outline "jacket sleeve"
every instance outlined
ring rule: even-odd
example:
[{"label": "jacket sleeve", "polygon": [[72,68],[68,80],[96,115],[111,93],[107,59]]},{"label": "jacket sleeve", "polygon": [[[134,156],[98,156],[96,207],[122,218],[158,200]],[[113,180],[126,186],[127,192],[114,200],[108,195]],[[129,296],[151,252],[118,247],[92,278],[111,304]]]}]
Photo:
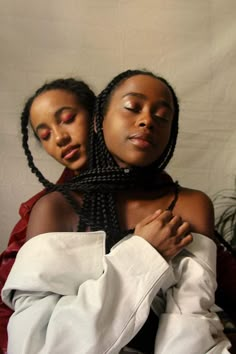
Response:
[{"label": "jacket sleeve", "polygon": [[155,295],[164,284],[172,269],[168,264],[149,243],[137,236],[133,236],[121,242],[108,254],[104,255],[105,235],[103,231],[85,233],[52,233],[40,235],[27,242],[20,250],[2,293],[3,298],[7,305],[12,307],[15,311],[10,320],[8,329],[9,339],[8,354],[55,354],[59,353],[76,354],[117,354],[130,340],[138,331],[147,318],[151,303]]},{"label": "jacket sleeve", "polygon": [[214,296],[216,288],[216,244],[210,239],[202,235],[194,234],[194,241],[173,260],[172,264],[174,271],[176,281],[175,285],[166,289],[166,310],[161,316],[155,346],[155,354],[181,354],[185,353],[192,354],[224,354],[229,353],[230,343],[223,333],[223,327],[216,313],[211,310],[215,300]]}]

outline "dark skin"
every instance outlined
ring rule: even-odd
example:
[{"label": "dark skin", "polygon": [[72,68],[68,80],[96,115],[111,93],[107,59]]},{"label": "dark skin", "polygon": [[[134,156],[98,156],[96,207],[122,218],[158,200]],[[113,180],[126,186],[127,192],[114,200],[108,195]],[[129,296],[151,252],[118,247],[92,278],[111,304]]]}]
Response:
[{"label": "dark skin", "polygon": [[33,102],[30,111],[30,122],[35,134],[36,134],[41,143],[44,150],[59,163],[73,171],[76,175],[85,167],[87,160],[87,146],[89,123],[89,113],[79,102],[78,97],[74,94],[61,89],[53,89],[45,92],[36,97]]},{"label": "dark skin", "polygon": [[[138,75],[124,81],[114,92],[111,98],[108,109],[104,117],[103,129],[105,141],[109,150],[120,167],[145,166],[156,160],[163,151],[169,139],[174,110],[172,97],[169,88],[157,79],[143,75]],[[117,201],[119,221],[122,229],[135,229],[135,234],[143,238],[153,246],[167,261],[171,259],[185,247],[193,241],[191,232],[200,233],[209,237],[213,237],[214,223],[214,215],[212,202],[207,195],[199,191],[181,187],[176,205],[172,212],[166,210],[175,196],[172,188],[167,190],[164,196],[160,197],[158,192],[136,191],[120,192]],[[41,233],[75,231],[79,220],[72,208],[60,193],[54,192],[43,197],[37,202],[32,211],[27,232],[28,239]],[[77,200],[82,203],[81,197],[75,193]]]},{"label": "dark skin", "polygon": [[[111,98],[109,106],[104,117],[103,126],[104,139],[109,150],[120,167],[141,166],[146,166],[156,160],[163,151],[169,139],[170,135],[172,122],[174,115],[174,108],[173,99],[170,91],[166,85],[160,81],[152,77],[143,75],[137,75],[126,80],[115,90]],[[189,229],[192,232],[200,233],[209,237],[213,237],[214,231],[214,214],[212,202],[207,195],[202,192],[185,188],[181,188],[176,206],[173,211],[173,215],[188,223]],[[139,225],[139,221],[159,209],[165,211],[173,199],[174,195],[172,190],[167,190],[165,196],[160,198],[152,192],[143,191],[137,192],[126,192],[119,194],[118,203],[119,214],[121,225],[125,228],[132,228],[136,225],[136,232]],[[185,239],[187,245],[191,238],[188,235]],[[157,246],[151,241],[150,243],[155,247]],[[148,237],[144,236],[146,240],[150,241]]]},{"label": "dark skin", "polygon": [[[177,215],[181,216],[182,220],[189,221],[191,232],[201,233],[209,237],[213,237],[214,217],[212,202],[204,193],[199,191],[180,187],[178,199],[173,211],[173,215]],[[136,193],[121,193],[118,199],[120,208],[119,207],[120,215],[120,220],[122,228],[126,228],[128,222],[129,228],[133,228],[141,219],[153,213],[159,209],[166,210],[174,198],[174,194],[171,190],[164,196],[155,198],[155,193],[150,191],[150,198],[147,199],[148,195],[147,191],[144,195]],[[192,207],[194,205],[195,216],[193,218]],[[127,221],[127,214],[129,218]]]},{"label": "dark skin", "polygon": [[[135,234],[145,239],[162,254],[166,260],[173,258],[178,252],[192,241],[192,236],[189,232],[196,232],[211,237],[213,236],[214,216],[212,204],[209,198],[203,193],[199,191],[182,188],[180,190],[179,197],[173,212],[166,211],[166,209],[174,197],[174,193],[171,192],[161,198],[153,199],[153,192],[149,199],[136,193],[129,193],[129,195],[122,193],[119,198],[119,218],[123,229],[130,229],[135,228]],[[27,237],[28,239],[39,234],[49,232],[67,232],[76,231],[78,218],[73,209],[60,193],[54,192],[43,197],[37,202],[32,211],[27,231]],[[80,203],[82,198],[77,195],[75,195]],[[196,205],[192,213],[192,205]],[[44,223],[40,222],[44,219]]]},{"label": "dark skin", "polygon": [[[172,212],[165,211],[173,199],[174,197],[173,191],[161,198],[153,199],[153,193],[148,200],[147,198],[147,194],[144,200],[141,196],[136,194],[128,198],[124,195],[119,198],[119,204],[124,206],[119,208],[120,214],[121,224],[129,228],[133,228],[136,224],[135,233],[139,234],[139,226],[144,224],[138,221],[145,217],[147,218],[155,212],[155,210],[163,210],[162,215],[166,214],[167,218],[164,222],[170,217],[177,222],[173,225],[169,224],[169,228],[175,229],[176,225],[183,225],[186,229],[186,236],[189,231],[202,234],[211,238],[213,237],[214,223],[214,213],[211,200],[203,193],[199,191],[185,188],[180,188],[178,200]],[[190,243],[192,239],[190,235],[187,235],[183,240],[186,244]],[[145,239],[150,242],[155,247],[157,247],[153,240],[152,241],[149,237]],[[162,255],[162,248],[158,245],[158,250]],[[180,242],[176,236],[177,244]],[[172,253],[173,249],[170,254],[170,258],[172,258]],[[183,242],[178,245],[181,246]]]}]

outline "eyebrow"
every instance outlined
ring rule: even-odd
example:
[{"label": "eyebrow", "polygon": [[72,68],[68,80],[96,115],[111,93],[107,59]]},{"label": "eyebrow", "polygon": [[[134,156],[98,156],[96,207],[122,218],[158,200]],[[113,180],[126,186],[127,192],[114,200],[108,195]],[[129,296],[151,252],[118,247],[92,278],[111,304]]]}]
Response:
[{"label": "eyebrow", "polygon": [[[54,114],[54,115],[56,118],[57,120],[60,116],[61,114],[64,110],[71,109],[72,111],[73,107],[69,106],[62,106],[64,107],[60,107]],[[36,135],[40,129],[42,129],[47,128],[47,124],[46,123],[42,123],[40,124],[36,127],[35,131]]]},{"label": "eyebrow", "polygon": [[[137,97],[143,99],[147,99],[147,96],[141,93],[134,92],[130,92],[125,94],[121,97],[123,98],[127,96]],[[173,109],[169,103],[165,100],[161,99],[163,100],[159,100],[158,103],[159,104],[167,108],[172,111],[173,111]]]}]

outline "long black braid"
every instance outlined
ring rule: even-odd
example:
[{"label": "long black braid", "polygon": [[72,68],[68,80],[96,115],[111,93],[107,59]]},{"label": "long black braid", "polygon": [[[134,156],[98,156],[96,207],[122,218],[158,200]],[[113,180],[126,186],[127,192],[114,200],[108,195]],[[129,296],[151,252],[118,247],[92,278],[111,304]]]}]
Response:
[{"label": "long black braid", "polygon": [[[21,122],[22,144],[25,154],[27,159],[28,165],[31,170],[37,177],[40,183],[42,183],[48,191],[59,190],[65,196],[76,211],[78,213],[80,209],[76,201],[69,192],[69,188],[66,186],[57,186],[46,179],[36,166],[34,163],[33,157],[30,150],[28,141],[29,139],[29,135],[30,113],[31,107],[35,99],[43,93],[53,90],[63,90],[70,93],[74,94],[78,101],[83,107],[88,112],[89,118],[92,118],[96,97],[94,93],[86,83],[80,80],[72,78],[62,78],[47,82],[38,89],[35,92],[27,101],[21,115]],[[38,136],[34,134],[37,140]]]},{"label": "long black braid", "polygon": [[[165,167],[171,159],[176,143],[178,131],[178,123],[179,109],[178,100],[173,89],[166,80],[147,71],[141,70],[128,70],[115,77],[100,94],[97,99],[95,111],[95,116],[96,134],[94,131],[94,124],[91,120],[90,129],[90,136],[88,169],[84,171],[67,182],[63,185],[55,185],[49,182],[41,173],[35,165],[28,144],[28,128],[30,108],[34,99],[41,93],[50,89],[55,89],[60,87],[51,84],[47,84],[42,88],[36,91],[35,95],[29,99],[22,114],[22,143],[31,171],[35,173],[41,183],[51,191],[56,190],[61,191],[79,215],[80,219],[78,227],[78,231],[83,231],[88,228],[91,230],[97,230],[101,229],[105,231],[107,235],[107,251],[124,235],[128,233],[128,230],[121,230],[117,214],[116,195],[119,190],[135,189],[162,189],[164,184],[174,184],[170,180],[164,182],[158,178],[160,173]],[[151,165],[143,168],[137,167],[130,169],[125,169],[119,168],[111,155],[108,151],[105,144],[102,129],[103,118],[109,105],[114,90],[127,79],[133,76],[142,74],[153,77],[165,83],[172,93],[174,105],[174,115],[170,137],[168,144],[158,160]],[[83,205],[82,210],[73,197],[69,193],[70,190],[78,191],[83,194]]]},{"label": "long black braid", "polygon": [[[178,131],[178,123],[179,109],[178,100],[173,89],[166,80],[147,71],[139,70],[128,70],[115,77],[99,95],[97,99],[95,113],[95,119],[96,133],[94,133],[94,128],[91,126],[90,135],[89,162],[89,167],[87,171],[84,171],[74,183],[77,189],[81,189],[83,179],[88,183],[86,186],[87,192],[84,196],[84,204],[81,213],[82,218],[84,214],[92,221],[89,227],[93,230],[102,229],[106,231],[107,235],[107,249],[109,250],[123,235],[127,234],[130,230],[121,230],[117,215],[116,194],[119,190],[126,190],[131,188],[154,189],[160,188],[164,183],[158,179],[159,172],[163,170],[170,160],[173,154],[175,148]],[[174,107],[174,115],[170,138],[168,144],[158,160],[151,165],[143,168],[136,167],[131,169],[125,169],[119,168],[106,147],[103,135],[102,126],[103,118],[106,113],[111,98],[116,88],[120,86],[125,80],[133,76],[141,74],[153,77],[165,83],[170,90],[173,97]],[[84,229],[80,226],[79,231]]]},{"label": "long black braid", "polygon": [[[169,162],[173,154],[175,148],[178,132],[178,126],[179,108],[178,99],[172,86],[163,78],[155,75],[151,72],[142,70],[128,70],[115,77],[99,95],[97,99],[95,115],[95,123],[97,130],[97,137],[99,146],[95,154],[91,154],[90,157],[92,159],[90,167],[94,166],[94,161],[97,167],[98,166],[106,167],[111,165],[115,166],[116,165],[112,157],[106,148],[102,131],[103,118],[109,106],[110,100],[115,89],[121,85],[125,80],[133,76],[140,75],[145,75],[150,76],[161,81],[168,87],[171,92],[173,100],[174,106],[174,115],[172,124],[171,135],[168,143],[165,149],[159,159],[154,164],[158,169],[163,170]],[[104,158],[101,160],[101,153]]]}]

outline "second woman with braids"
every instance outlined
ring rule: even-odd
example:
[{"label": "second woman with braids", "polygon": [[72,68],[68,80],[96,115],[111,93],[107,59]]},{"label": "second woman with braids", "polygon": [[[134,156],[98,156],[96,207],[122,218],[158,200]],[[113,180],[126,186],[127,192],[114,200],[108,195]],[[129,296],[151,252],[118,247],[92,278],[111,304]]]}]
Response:
[{"label": "second woman with braids", "polygon": [[[228,353],[229,344],[223,335],[220,321],[211,308],[214,303],[214,294],[216,287],[215,263],[216,247],[212,240],[214,229],[214,217],[212,203],[204,193],[180,187],[162,172],[174,153],[178,129],[179,103],[174,91],[167,81],[148,72],[135,70],[125,72],[117,76],[99,96],[95,116],[95,133],[91,133],[90,159],[88,169],[62,187],[53,186],[44,179],[34,165],[25,139],[24,144],[31,168],[46,185],[58,190],[47,195],[35,205],[27,232],[28,241],[21,249],[3,291],[4,301],[15,310],[9,324],[9,353],[18,354],[50,353],[113,354],[133,352],[163,354],[176,353]],[[70,202],[77,212],[70,216],[68,212]],[[61,191],[66,198],[62,202]]]},{"label": "second woman with braids", "polygon": [[[37,138],[44,149],[49,154],[61,164],[66,167],[58,183],[62,183],[76,175],[86,167],[87,157],[87,148],[89,125],[94,109],[95,99],[95,95],[88,85],[84,82],[78,79],[72,78],[60,78],[46,83],[36,90],[34,94],[28,98],[22,113],[22,121],[23,125],[31,125]],[[7,249],[3,251],[0,257],[0,292],[2,288],[13,264],[18,251],[25,242],[26,238],[26,231],[31,212],[34,205],[47,191],[43,190],[21,205],[19,212],[21,218],[17,223],[11,233]],[[0,351],[6,352],[7,344],[7,324],[12,311],[3,303],[0,296]]]}]

